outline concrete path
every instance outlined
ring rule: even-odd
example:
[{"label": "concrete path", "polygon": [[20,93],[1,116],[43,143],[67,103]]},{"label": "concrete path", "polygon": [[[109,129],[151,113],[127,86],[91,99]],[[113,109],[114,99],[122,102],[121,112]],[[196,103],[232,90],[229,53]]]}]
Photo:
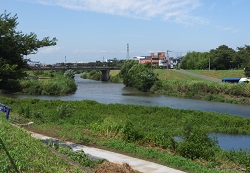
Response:
[{"label": "concrete path", "polygon": [[120,164],[127,163],[135,170],[136,170],[143,173],[185,173],[185,172],[177,170],[158,164],[140,159],[139,159],[124,155],[108,151],[92,147],[76,144],[69,142],[60,142],[58,139],[31,132],[31,136],[38,139],[45,141],[50,141],[50,140],[59,142],[60,144],[65,145],[70,147],[74,150],[72,151],[83,150],[90,158],[99,159],[105,159],[111,162]]},{"label": "concrete path", "polygon": [[186,74],[192,76],[200,78],[207,80],[209,80],[215,82],[220,82],[220,80],[215,78],[213,78],[203,75],[197,74],[183,70],[177,70],[175,71],[183,74]]}]

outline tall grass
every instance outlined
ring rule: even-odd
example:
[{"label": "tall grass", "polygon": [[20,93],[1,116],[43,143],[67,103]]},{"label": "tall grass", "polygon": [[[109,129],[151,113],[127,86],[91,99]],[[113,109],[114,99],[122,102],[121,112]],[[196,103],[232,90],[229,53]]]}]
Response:
[{"label": "tall grass", "polygon": [[[250,165],[250,154],[241,154],[237,152],[229,154],[235,159],[230,159],[228,154],[223,154],[223,151],[219,149],[211,143],[207,145],[207,139],[206,134],[211,133],[250,134],[250,119],[220,114],[197,111],[185,110],[180,110],[163,107],[152,107],[131,105],[111,104],[107,105],[92,101],[68,101],[52,100],[48,101],[35,99],[19,99],[1,98],[1,102],[11,107],[13,112],[19,113],[19,118],[25,120],[34,121],[36,125],[28,129],[33,130],[37,130],[64,138],[75,140],[84,143],[94,143],[107,146],[127,152],[135,156],[153,160],[163,164],[171,165],[176,168],[192,172],[223,172],[224,167],[241,167],[245,169]],[[179,142],[174,139],[174,136],[183,136],[188,141]],[[185,153],[192,149],[197,152],[191,152],[186,156]],[[196,150],[197,148],[202,148],[202,153]],[[176,162],[167,161],[176,158]],[[190,158],[190,159],[181,157],[180,154]],[[201,132],[194,136],[196,131]],[[25,108],[29,105],[29,109]],[[141,146],[143,150],[139,149]],[[244,157],[245,162],[242,161]]]},{"label": "tall grass", "polygon": [[80,171],[79,167],[71,165],[66,161],[51,152],[48,147],[39,141],[31,137],[32,136],[22,129],[13,126],[8,122],[0,117],[0,166],[0,172],[19,172],[32,173],[37,172],[35,173],[54,172],[62,173],[85,172],[81,170]]},{"label": "tall grass", "polygon": [[77,87],[73,79],[72,79],[68,77],[59,76],[57,77],[56,77],[48,79],[37,80],[35,79],[23,80],[20,82],[22,89],[22,93],[36,95],[63,95],[72,94],[76,91]]},{"label": "tall grass", "polygon": [[224,102],[237,103],[246,104],[250,104],[250,85],[246,84],[233,84],[218,82],[192,81],[194,80],[188,81],[183,81],[177,80],[173,81],[169,80],[164,80],[166,81],[160,81],[156,83],[155,84],[151,89],[151,92],[158,93],[175,96],[180,96],[184,97],[201,99],[219,101]]}]

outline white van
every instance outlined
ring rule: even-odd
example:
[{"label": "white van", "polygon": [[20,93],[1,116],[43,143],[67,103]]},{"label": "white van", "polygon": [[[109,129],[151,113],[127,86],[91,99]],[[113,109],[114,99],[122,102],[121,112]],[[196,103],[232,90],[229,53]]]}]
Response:
[{"label": "white van", "polygon": [[250,78],[241,78],[238,83],[249,83],[250,82]]}]

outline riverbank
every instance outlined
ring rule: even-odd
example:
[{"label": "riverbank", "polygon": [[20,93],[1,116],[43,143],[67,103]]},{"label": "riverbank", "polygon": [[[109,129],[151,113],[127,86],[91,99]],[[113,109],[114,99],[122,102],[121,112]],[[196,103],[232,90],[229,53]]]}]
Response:
[{"label": "riverbank", "polygon": [[[211,101],[239,104],[246,105],[250,105],[250,85],[244,84],[240,85],[236,84],[222,83],[220,78],[227,77],[232,77],[243,76],[243,70],[224,70],[220,71],[210,70],[212,71],[204,70],[189,71],[181,70],[169,70],[157,69],[153,71],[158,75],[158,77],[160,80],[155,83],[150,90],[151,93],[159,94],[169,96],[202,100]],[[119,71],[114,72],[110,73],[111,77],[111,82],[122,83],[122,79],[120,78]],[[85,78],[96,79],[96,76],[100,76],[101,74],[94,71],[91,73],[86,73],[81,77]]]},{"label": "riverbank", "polygon": [[[132,156],[147,159],[166,165],[189,172],[222,172],[228,170],[236,171],[243,168],[247,169],[247,164],[250,163],[249,154],[242,152],[228,152],[220,150],[218,147],[204,143],[200,143],[202,141],[210,141],[201,133],[197,133],[202,136],[197,136],[196,140],[200,142],[191,143],[180,143],[174,140],[173,136],[183,136],[186,128],[190,128],[198,132],[202,132],[209,133],[213,132],[245,134],[250,134],[249,123],[249,119],[220,114],[200,112],[200,111],[179,110],[160,107],[151,107],[115,104],[101,104],[94,101],[71,101],[27,99],[14,99],[0,98],[4,103],[12,107],[12,116],[16,119],[33,121],[35,125],[28,128],[31,130],[38,130],[41,132],[64,139],[72,140],[83,144],[103,146],[126,153]],[[198,154],[191,158],[185,158],[181,156],[181,152],[186,144],[189,144],[189,149],[195,148],[196,150],[201,145],[210,151],[208,156],[200,147],[199,153],[205,154],[200,159]],[[207,160],[203,158],[211,158]],[[192,126],[189,126],[191,122]]]}]

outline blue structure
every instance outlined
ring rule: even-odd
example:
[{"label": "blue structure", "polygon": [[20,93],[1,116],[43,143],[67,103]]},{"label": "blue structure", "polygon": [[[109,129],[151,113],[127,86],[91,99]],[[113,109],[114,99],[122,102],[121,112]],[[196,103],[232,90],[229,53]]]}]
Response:
[{"label": "blue structure", "polygon": [[10,108],[9,107],[5,105],[0,103],[0,111],[7,113],[6,114],[6,119],[9,119]]},{"label": "blue structure", "polygon": [[238,83],[241,78],[222,78],[222,82],[233,83]]}]

